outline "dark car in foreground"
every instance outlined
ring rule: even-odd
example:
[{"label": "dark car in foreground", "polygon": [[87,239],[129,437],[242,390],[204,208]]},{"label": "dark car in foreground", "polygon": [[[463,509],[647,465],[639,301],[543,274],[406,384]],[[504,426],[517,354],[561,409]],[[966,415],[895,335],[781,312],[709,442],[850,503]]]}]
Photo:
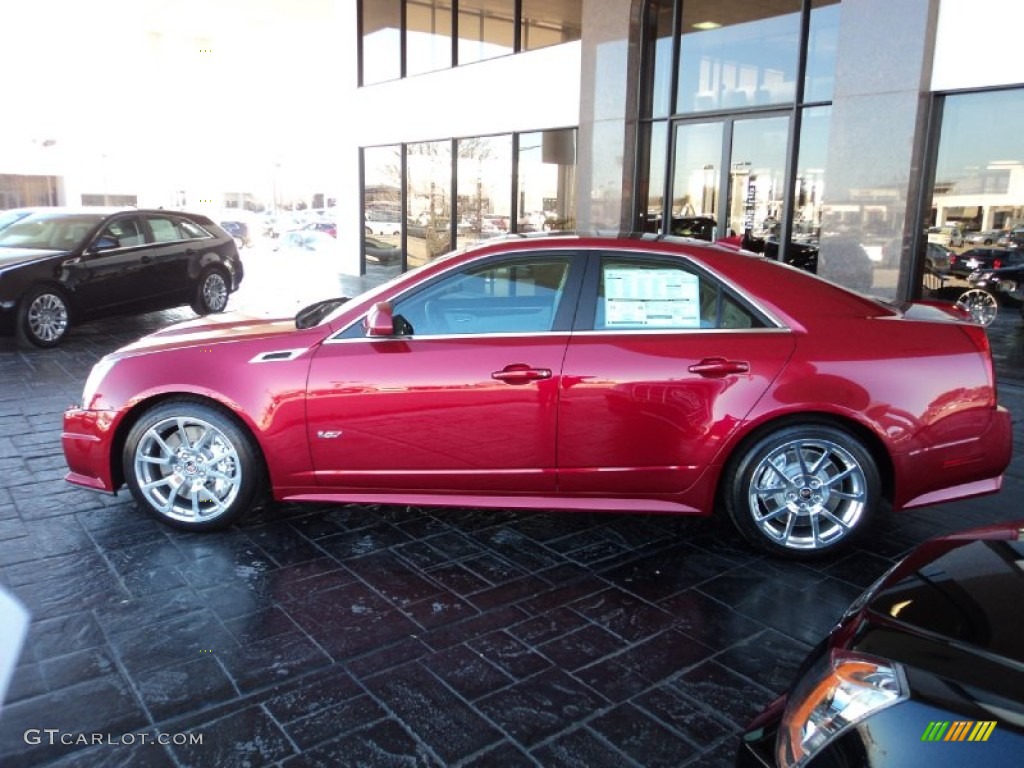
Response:
[{"label": "dark car in foreground", "polygon": [[737,763],[742,767],[861,768],[951,768],[972,765],[996,768],[1019,766],[1024,749],[1024,644],[1020,632],[1020,606],[1024,598],[1024,520],[930,540],[917,548],[858,599],[827,638],[807,658],[792,688],[757,717],[743,736]]},{"label": "dark car in foreground", "polygon": [[151,311],[189,304],[199,314],[221,312],[244,275],[235,241],[206,216],[161,210],[84,210],[40,209],[0,231],[0,332],[15,333],[20,343],[50,348],[60,342],[73,324],[106,315]]},{"label": "dark car in foreground", "polygon": [[63,442],[71,483],[111,493],[127,484],[140,506],[164,522],[193,531],[225,526],[243,514],[267,487],[278,500],[710,515],[720,509],[748,541],[773,553],[796,557],[833,553],[860,535],[883,505],[899,510],[998,491],[1011,453],[1011,418],[997,403],[993,365],[985,330],[930,306],[892,307],[760,256],[661,236],[588,237],[567,235],[491,240],[439,258],[353,299],[323,302],[290,318],[224,317],[169,327],[106,356],[92,369],[79,405],[65,412]]}]

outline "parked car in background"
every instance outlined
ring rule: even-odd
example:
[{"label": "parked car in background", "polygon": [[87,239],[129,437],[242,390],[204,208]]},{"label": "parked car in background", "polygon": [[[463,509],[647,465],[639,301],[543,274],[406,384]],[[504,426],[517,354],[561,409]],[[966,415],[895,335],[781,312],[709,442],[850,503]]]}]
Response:
[{"label": "parked car in background", "polygon": [[1019,248],[1024,246],[1024,227],[1016,227],[1005,233],[997,240],[996,245],[1001,247],[1012,248]]},{"label": "parked car in background", "polygon": [[321,232],[333,237],[337,237],[337,229],[335,223],[333,222],[321,220],[316,220],[308,223],[302,227],[303,230]]},{"label": "parked car in background", "polygon": [[611,510],[707,515],[720,508],[749,543],[771,553],[797,558],[833,554],[863,534],[881,508],[899,510],[998,491],[1011,453],[1011,417],[997,404],[993,364],[985,330],[930,305],[889,306],[757,255],[670,238],[564,236],[497,238],[434,260],[355,298],[318,303],[291,318],[261,321],[248,317],[189,322],[157,332],[103,358],[90,376],[80,404],[65,413],[63,442],[71,483],[108,492],[127,484],[140,507],[165,523],[189,530],[218,529],[242,517],[268,487],[277,500],[576,510]]},{"label": "parked car in background", "polygon": [[969,280],[972,287],[982,289],[992,294],[998,302],[1019,305],[1024,316],[1024,260],[1011,266],[989,269],[980,268],[970,275]]},{"label": "parked car in background", "polygon": [[1024,252],[1016,249],[996,248],[972,248],[961,253],[951,255],[949,273],[955,276],[965,278],[975,271],[981,269],[998,269],[1002,267],[1024,262]]},{"label": "parked car in background", "polygon": [[363,247],[367,260],[386,266],[397,264],[401,261],[402,250],[396,245],[384,241],[377,238],[366,235],[363,241]]},{"label": "parked car in background", "polygon": [[402,224],[400,220],[397,216],[386,211],[370,210],[365,211],[365,234],[383,236],[401,236]]},{"label": "parked car in background", "polygon": [[948,273],[955,255],[953,251],[949,248],[936,243],[929,242],[925,244],[925,268],[929,271],[940,275]]},{"label": "parked car in background", "polygon": [[223,220],[219,222],[221,228],[233,237],[239,247],[249,247],[252,243],[249,226],[246,222],[238,220]]},{"label": "parked car in background", "polygon": [[41,209],[0,230],[0,332],[15,333],[20,343],[50,348],[62,341],[72,324],[108,314],[152,311],[189,303],[198,314],[221,312],[244,275],[235,240],[207,216],[161,210],[84,210]]},{"label": "parked car in background", "polygon": [[936,226],[928,229],[927,234],[927,241],[952,248],[962,247],[964,244],[964,238],[959,228],[954,226]]},{"label": "parked car in background", "polygon": [[336,238],[327,233],[313,229],[307,229],[303,228],[282,233],[274,242],[272,250],[277,253],[282,254],[299,251],[305,251],[336,252],[338,247]]},{"label": "parked car in background", "polygon": [[1005,230],[1000,230],[990,229],[986,230],[965,233],[965,244],[974,245],[982,245],[989,246],[995,244],[1009,233]]},{"label": "parked car in background", "polygon": [[1024,649],[1019,630],[1019,607],[1023,599],[1024,520],[930,540],[918,547],[856,600],[829,636],[810,653],[790,690],[758,716],[744,734],[737,762],[741,768],[835,768],[839,766],[919,768],[960,768],[966,765],[1006,768],[1018,766],[1024,751]]}]

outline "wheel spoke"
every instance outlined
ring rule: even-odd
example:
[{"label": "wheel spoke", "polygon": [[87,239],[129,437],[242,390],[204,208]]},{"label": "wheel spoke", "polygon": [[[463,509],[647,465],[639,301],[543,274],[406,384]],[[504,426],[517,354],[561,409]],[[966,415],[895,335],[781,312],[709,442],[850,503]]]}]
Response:
[{"label": "wheel spoke", "polygon": [[856,492],[834,491],[830,491],[829,496],[835,498],[843,499],[856,502],[862,502],[867,498],[863,491]]},{"label": "wheel spoke", "polygon": [[805,458],[805,447],[803,443],[799,443],[796,447],[796,452],[801,474],[804,475],[811,474],[807,466]]},{"label": "wheel spoke", "polygon": [[172,496],[173,494],[173,475],[169,475],[139,486],[144,492],[164,485],[172,485]]},{"label": "wheel spoke", "polygon": [[835,475],[826,479],[824,484],[831,487],[855,473],[860,471],[858,467],[854,466],[851,466]]},{"label": "wheel spoke", "polygon": [[187,433],[187,429],[185,425],[185,420],[181,418],[176,419],[177,429],[181,446],[188,450],[192,449]]}]

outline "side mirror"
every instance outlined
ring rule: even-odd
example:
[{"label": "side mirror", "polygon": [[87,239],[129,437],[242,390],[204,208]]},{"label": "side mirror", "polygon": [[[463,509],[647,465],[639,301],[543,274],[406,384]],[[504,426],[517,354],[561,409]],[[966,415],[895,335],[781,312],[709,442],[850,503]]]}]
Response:
[{"label": "side mirror", "polygon": [[393,308],[390,302],[379,302],[368,312],[363,321],[363,327],[367,337],[389,337],[394,335],[394,327]]},{"label": "side mirror", "polygon": [[112,249],[120,247],[119,240],[115,237],[108,235],[102,235],[95,240],[89,248],[89,252],[98,252]]}]

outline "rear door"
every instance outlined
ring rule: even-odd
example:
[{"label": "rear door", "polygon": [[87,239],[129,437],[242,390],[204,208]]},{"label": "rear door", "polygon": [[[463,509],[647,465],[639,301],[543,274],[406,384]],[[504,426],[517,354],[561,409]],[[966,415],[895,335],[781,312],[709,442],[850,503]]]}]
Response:
[{"label": "rear door", "polygon": [[199,260],[200,255],[205,246],[212,246],[213,241],[209,233],[186,219],[167,214],[150,213],[143,216],[153,241],[150,267],[153,278],[157,284],[162,301],[171,304],[183,303],[191,300],[198,275],[191,265]]},{"label": "rear door", "polygon": [[607,253],[591,257],[576,325],[563,365],[559,412],[558,457],[560,492],[643,497],[682,493],[693,484],[780,371],[794,349],[794,337],[713,276],[682,259],[655,255]]}]

